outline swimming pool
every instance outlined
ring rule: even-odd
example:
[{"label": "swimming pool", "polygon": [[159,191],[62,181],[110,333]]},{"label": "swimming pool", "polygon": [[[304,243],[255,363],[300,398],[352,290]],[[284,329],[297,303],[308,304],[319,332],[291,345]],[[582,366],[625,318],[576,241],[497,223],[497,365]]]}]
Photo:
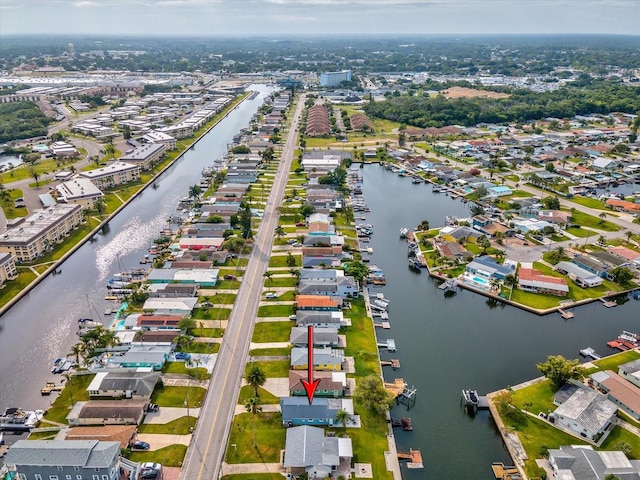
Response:
[{"label": "swimming pool", "polygon": [[475,282],[484,285],[488,285],[488,281],[486,279],[479,277],[475,276],[471,279]]}]

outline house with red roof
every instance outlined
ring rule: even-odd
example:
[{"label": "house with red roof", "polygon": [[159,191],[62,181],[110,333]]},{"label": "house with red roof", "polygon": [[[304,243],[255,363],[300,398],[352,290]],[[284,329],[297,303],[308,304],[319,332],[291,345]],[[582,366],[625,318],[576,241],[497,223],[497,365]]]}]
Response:
[{"label": "house with red roof", "polygon": [[520,268],[518,275],[518,289],[536,293],[540,293],[559,296],[566,296],[569,292],[568,283],[566,279],[543,274],[538,270],[526,268]]}]

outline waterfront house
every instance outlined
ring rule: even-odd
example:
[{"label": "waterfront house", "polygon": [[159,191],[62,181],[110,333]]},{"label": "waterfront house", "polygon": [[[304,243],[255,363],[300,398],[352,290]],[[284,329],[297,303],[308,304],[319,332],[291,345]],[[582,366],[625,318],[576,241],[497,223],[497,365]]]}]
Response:
[{"label": "waterfront house", "polygon": [[148,288],[149,297],[166,298],[194,297],[197,295],[198,285],[194,284],[149,284],[149,290]]},{"label": "waterfront house", "polygon": [[615,255],[607,252],[601,251],[594,251],[588,254],[590,257],[595,259],[611,269],[622,266],[629,266],[630,262]]},{"label": "waterfront house", "polygon": [[[314,396],[319,397],[333,397],[335,398],[344,396],[347,392],[348,388],[348,384],[345,372],[314,372],[314,380],[319,379],[320,381],[316,389]],[[289,370],[289,391],[291,396],[302,396],[306,397],[307,394],[302,381],[308,381],[308,372],[296,370]]]},{"label": "waterfront house", "polygon": [[476,258],[466,266],[466,273],[473,276],[480,277],[486,280],[496,279],[503,280],[508,275],[515,273],[515,265],[504,265],[500,264],[492,257],[484,255],[486,256],[480,256]]},{"label": "waterfront house", "polygon": [[557,210],[538,210],[537,215],[538,220],[539,220],[555,224],[565,225],[569,222],[570,212],[568,212]]},{"label": "waterfront house", "polygon": [[173,283],[196,284],[202,287],[213,287],[216,285],[219,273],[219,269],[210,268],[204,269],[187,269],[166,268],[152,269],[147,276],[148,283],[157,283],[166,284]]},{"label": "waterfront house", "polygon": [[578,445],[574,446],[562,446],[558,449],[548,449],[548,459],[555,478],[560,479],[601,480],[607,478],[610,474],[617,478],[624,479],[635,479],[640,478],[640,464],[629,460],[623,451],[595,451],[591,446]]},{"label": "waterfront house", "polygon": [[198,302],[198,297],[176,297],[172,298],[150,297],[143,303],[143,311],[148,312],[152,312],[159,315],[189,315],[195,307]]},{"label": "waterfront house", "polygon": [[618,407],[605,397],[606,396],[587,388],[579,388],[549,416],[559,428],[580,436],[588,440],[593,441],[607,435],[614,425],[614,420]]},{"label": "waterfront house", "polygon": [[470,227],[464,226],[458,226],[456,227],[443,227],[440,231],[440,236],[443,240],[453,242],[461,242],[468,241],[472,243],[476,243],[479,238],[484,235],[484,234]]},{"label": "waterfront house", "polygon": [[145,414],[145,409],[148,404],[148,400],[132,399],[125,400],[93,400],[75,403],[66,418],[70,426],[91,425],[139,425]]},{"label": "waterfront house", "polygon": [[95,376],[87,388],[90,398],[94,399],[98,398],[136,398],[148,400],[151,396],[160,376],[159,372],[116,371],[108,371],[104,372],[100,371]]},{"label": "waterfront house", "polygon": [[137,345],[131,347],[127,352],[111,355],[106,359],[107,365],[111,367],[140,368],[151,368],[154,370],[161,371],[171,352],[171,347],[162,345]]},{"label": "waterfront house", "polygon": [[566,275],[578,285],[584,288],[596,287],[602,285],[603,279],[589,271],[586,270],[573,263],[565,261],[560,261],[555,266],[555,270]]},{"label": "waterfront house", "polygon": [[606,205],[616,211],[620,211],[630,213],[636,213],[640,212],[640,203],[636,203],[612,198],[606,199]]},{"label": "waterfront house", "polygon": [[3,463],[16,473],[16,478],[20,480],[40,480],[45,479],[54,480],[63,478],[77,480],[118,480],[120,476],[120,443],[115,441],[81,440],[19,440],[8,449]]},{"label": "waterfront house", "polygon": [[186,316],[185,314],[177,315],[145,314],[135,313],[129,315],[125,318],[124,327],[127,329],[134,329],[143,328],[147,330],[177,330],[179,322]]},{"label": "waterfront house", "polygon": [[65,440],[80,440],[115,441],[119,443],[121,448],[128,448],[135,437],[137,429],[137,425],[105,425],[101,426],[83,426],[66,429]]},{"label": "waterfront house", "polygon": [[618,373],[627,380],[640,388],[640,358],[623,364],[618,367]]},{"label": "waterfront house", "polygon": [[323,428],[305,426],[287,428],[283,466],[290,475],[306,473],[309,479],[327,478],[339,471],[345,471],[348,475],[351,470],[351,460],[353,456],[352,442],[350,438],[341,438],[334,436],[326,437]]},{"label": "waterfront house", "polygon": [[297,310],[310,311],[340,311],[343,302],[341,297],[337,297],[321,295],[296,295]]},{"label": "waterfront house", "polygon": [[518,289],[531,292],[560,296],[567,296],[569,292],[568,284],[566,279],[543,274],[538,270],[526,268],[521,268],[518,272]]},{"label": "waterfront house", "polygon": [[354,414],[353,403],[353,399],[343,398],[314,398],[310,405],[308,399],[302,396],[294,397],[281,397],[280,403],[283,425],[286,427],[305,425],[333,426],[340,423],[336,419],[336,415],[340,410],[344,410],[352,415]]},{"label": "waterfront house", "polygon": [[473,255],[461,245],[456,242],[445,241],[434,244],[437,249],[443,257],[449,260],[453,260],[457,259],[461,260],[468,257],[472,257]]},{"label": "waterfront house", "polygon": [[640,388],[612,371],[607,370],[594,373],[590,377],[590,384],[591,384],[606,395],[608,399],[618,406],[622,410],[636,420],[640,420]]},{"label": "waterfront house", "polygon": [[629,248],[621,246],[610,246],[607,251],[613,255],[628,261],[634,264],[635,266],[640,267],[640,252],[638,252]]},{"label": "waterfront house", "polygon": [[572,258],[571,262],[575,264],[581,268],[597,276],[603,278],[607,278],[610,267],[609,267],[593,257],[589,255],[585,254],[579,254]]},{"label": "waterfront house", "polygon": [[[341,371],[344,360],[344,351],[333,349],[329,347],[313,349],[313,369],[320,371]],[[308,348],[300,347],[294,347],[291,351],[291,369],[298,370],[308,370],[308,359],[309,355]]]},{"label": "waterfront house", "polygon": [[[313,346],[322,348],[327,347],[338,347],[340,342],[337,328],[318,328],[314,327],[313,334]],[[308,330],[307,325],[303,327],[293,327],[291,331],[289,342],[294,346],[299,347],[308,347]],[[311,313],[309,312],[300,312],[300,314],[305,313]],[[331,313],[342,313],[340,312],[328,312]]]},{"label": "waterfront house", "polygon": [[214,249],[219,250],[224,242],[224,238],[220,237],[181,237],[178,241],[178,245],[180,249],[185,250],[191,250]]},{"label": "waterfront house", "polygon": [[303,295],[323,295],[338,296],[344,298],[358,297],[359,293],[359,286],[352,276],[337,276],[333,279],[299,279],[298,292]]},{"label": "waterfront house", "polygon": [[299,309],[296,313],[296,323],[297,327],[305,327],[312,326],[317,329],[324,328],[329,328],[338,329],[344,326],[350,325],[348,319],[345,319],[341,311],[325,311],[303,310]]}]

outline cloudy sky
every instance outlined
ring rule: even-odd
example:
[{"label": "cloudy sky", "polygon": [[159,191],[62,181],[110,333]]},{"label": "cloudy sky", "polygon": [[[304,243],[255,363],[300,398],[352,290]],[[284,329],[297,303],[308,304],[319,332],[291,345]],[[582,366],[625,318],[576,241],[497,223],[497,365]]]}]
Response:
[{"label": "cloudy sky", "polygon": [[640,34],[640,0],[0,0],[0,35],[44,33],[53,34],[230,35],[293,34],[398,33],[416,34],[475,33],[599,33]]}]

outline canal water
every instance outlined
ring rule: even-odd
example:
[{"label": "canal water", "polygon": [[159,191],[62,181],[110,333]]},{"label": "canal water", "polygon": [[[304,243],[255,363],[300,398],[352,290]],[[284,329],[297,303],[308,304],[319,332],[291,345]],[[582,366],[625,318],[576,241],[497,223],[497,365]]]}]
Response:
[{"label": "canal water", "polygon": [[446,215],[469,216],[467,205],[442,194],[432,194],[429,184],[412,184],[410,177],[401,177],[376,165],[367,165],[364,170],[363,194],[370,209],[366,222],[374,224],[374,234],[368,246],[374,248],[370,259],[385,272],[387,286],[371,288],[373,293],[382,292],[391,301],[389,313],[391,329],[377,332],[380,339],[394,338],[398,351],[394,353],[380,352],[383,359],[399,358],[402,367],[395,372],[386,366],[383,371],[386,382],[400,377],[417,389],[417,402],[409,412],[404,406],[396,406],[391,413],[394,418],[411,416],[413,424],[413,432],[396,431],[397,450],[421,449],[425,470],[403,470],[403,479],[443,478],[462,479],[492,479],[490,464],[495,461],[511,463],[498,431],[488,412],[479,412],[473,418],[462,410],[461,389],[474,388],[483,394],[539,376],[535,363],[545,361],[548,355],[561,354],[569,358],[579,358],[579,350],[590,346],[603,356],[614,352],[605,344],[623,330],[640,331],[640,302],[631,299],[624,305],[608,309],[599,302],[575,308],[575,319],[565,321],[557,313],[541,317],[510,306],[495,305],[479,294],[460,289],[454,297],[446,298],[435,280],[407,268],[407,242],[398,238],[401,227],[414,227],[426,218],[432,227],[442,226]]},{"label": "canal water", "polygon": [[199,181],[203,169],[227,152],[227,145],[238,131],[246,126],[271,89],[264,86],[251,86],[261,94],[253,99],[244,101],[163,174],[156,182],[156,187],[147,188],[104,228],[92,241],[85,244],[61,265],[61,274],[49,276],[0,318],[0,412],[11,405],[27,409],[45,409],[56,397],[42,397],[39,391],[47,381],[61,382],[60,375],[50,374],[51,364],[55,358],[67,355],[72,345],[77,343],[77,319],[90,317],[107,325],[110,317],[103,315],[106,308],[118,308],[116,303],[103,299],[107,295],[106,282],[113,274],[137,267],[152,242],[167,225],[168,216],[176,213],[177,200],[188,195],[188,188]]}]

